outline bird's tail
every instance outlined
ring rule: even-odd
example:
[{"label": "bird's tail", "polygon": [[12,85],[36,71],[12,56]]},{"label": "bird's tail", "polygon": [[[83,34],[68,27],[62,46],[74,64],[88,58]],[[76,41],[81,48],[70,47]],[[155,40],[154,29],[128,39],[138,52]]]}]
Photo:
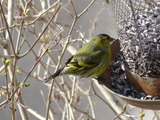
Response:
[{"label": "bird's tail", "polygon": [[46,83],[52,79],[53,79],[58,76],[61,75],[61,71],[62,71],[64,67],[62,67],[62,68],[58,70],[52,75],[44,79],[44,83]]}]

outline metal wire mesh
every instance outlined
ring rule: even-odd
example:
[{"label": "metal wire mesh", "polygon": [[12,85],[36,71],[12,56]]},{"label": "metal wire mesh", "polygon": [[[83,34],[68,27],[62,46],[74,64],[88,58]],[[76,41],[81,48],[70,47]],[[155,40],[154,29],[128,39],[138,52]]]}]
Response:
[{"label": "metal wire mesh", "polygon": [[[156,3],[160,2],[159,0],[154,0],[156,1],[152,0],[110,0],[110,2],[112,6],[113,11],[115,20],[116,20],[116,24],[120,24],[118,23],[123,20],[128,18],[128,16],[132,14],[135,10],[141,11],[147,8],[149,8],[153,7],[157,5]],[[133,11],[132,9],[133,6]]]},{"label": "metal wire mesh", "polygon": [[117,31],[119,36],[120,41],[125,60],[128,64],[132,71],[142,76],[149,77],[156,77],[160,78],[160,0],[110,0],[113,9],[113,13],[117,27]]}]

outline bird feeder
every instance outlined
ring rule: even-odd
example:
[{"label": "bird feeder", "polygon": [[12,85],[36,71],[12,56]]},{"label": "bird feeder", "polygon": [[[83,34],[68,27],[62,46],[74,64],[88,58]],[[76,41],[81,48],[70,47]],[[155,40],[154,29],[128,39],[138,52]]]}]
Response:
[{"label": "bird feeder", "polygon": [[[110,0],[110,4],[111,4],[115,21],[116,26],[122,53],[123,53],[125,73],[127,78],[125,79],[132,85],[133,85],[136,90],[145,94],[150,95],[153,97],[160,97],[160,0]],[[116,93],[111,89],[107,85],[107,90],[108,90],[118,96],[125,100],[129,103],[135,106],[150,109],[160,109],[160,105],[156,105],[159,104],[160,100],[143,100],[135,98],[131,98],[120,95]]]}]

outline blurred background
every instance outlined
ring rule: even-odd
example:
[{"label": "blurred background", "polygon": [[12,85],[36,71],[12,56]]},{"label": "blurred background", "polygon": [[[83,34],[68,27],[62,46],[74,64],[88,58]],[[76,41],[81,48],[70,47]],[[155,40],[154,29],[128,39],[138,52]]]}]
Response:
[{"label": "blurred background", "polygon": [[[65,76],[56,78],[52,90],[53,90],[50,97],[48,96],[51,90],[51,82],[44,84],[43,79],[53,73],[57,68],[58,63],[59,67],[65,63],[65,61],[92,38],[101,33],[107,34],[114,38],[118,38],[116,27],[113,16],[113,12],[111,4],[104,0],[42,0],[38,1],[34,0],[2,0],[0,13],[1,17],[0,30],[0,40],[1,44],[0,51],[1,60],[0,65],[1,65],[0,74],[0,87],[1,91],[0,98],[0,119],[11,120],[11,119],[22,120],[44,120],[46,116],[46,110],[49,105],[49,120],[93,120],[121,120],[140,119],[140,115],[145,114],[143,118],[145,120],[159,120],[159,112],[141,109],[128,105],[127,103],[109,93],[106,95],[104,91],[103,86],[98,84],[97,81],[88,79],[81,79],[71,76]],[[128,108],[124,111],[123,107],[126,103]],[[50,106],[47,102],[48,98],[51,102]],[[117,114],[121,114],[122,111],[122,117],[118,117]],[[6,22],[8,22],[8,27],[6,26]],[[14,58],[13,56],[19,56]]]}]

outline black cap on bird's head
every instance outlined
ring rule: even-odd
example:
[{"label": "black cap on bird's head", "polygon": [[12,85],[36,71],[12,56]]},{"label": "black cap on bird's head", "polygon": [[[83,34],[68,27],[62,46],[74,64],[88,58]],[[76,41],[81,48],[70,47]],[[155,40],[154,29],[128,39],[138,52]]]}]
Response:
[{"label": "black cap on bird's head", "polygon": [[102,38],[107,39],[109,40],[112,41],[115,39],[106,34],[100,34],[96,36],[99,38],[100,38],[104,39]]}]

